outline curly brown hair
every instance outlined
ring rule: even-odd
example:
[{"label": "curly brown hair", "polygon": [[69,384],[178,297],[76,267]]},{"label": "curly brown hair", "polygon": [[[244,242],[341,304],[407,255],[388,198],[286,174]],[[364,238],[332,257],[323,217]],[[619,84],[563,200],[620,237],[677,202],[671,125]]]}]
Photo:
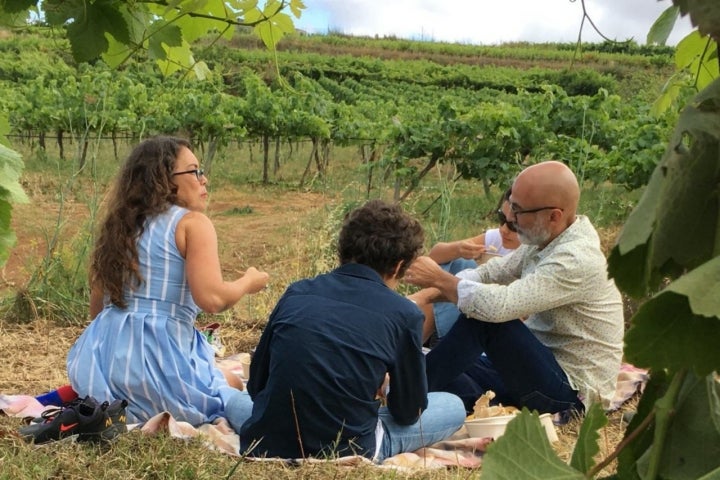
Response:
[{"label": "curly brown hair", "polygon": [[398,273],[398,278],[402,277],[412,261],[419,255],[423,248],[424,236],[423,228],[418,221],[403,211],[400,205],[379,200],[371,200],[362,206],[352,211],[345,217],[338,241],[338,251],[340,264],[355,263],[369,266],[383,276],[392,274],[398,262],[402,259],[403,263]]},{"label": "curly brown hair", "polygon": [[146,218],[163,212],[177,201],[177,187],[171,180],[177,157],[182,147],[191,148],[190,143],[183,139],[173,137],[158,136],[146,140],[137,145],[130,154],[120,171],[106,200],[105,217],[100,226],[90,263],[90,281],[92,286],[101,286],[105,294],[109,295],[110,301],[121,309],[127,306],[123,294],[125,287],[137,288],[144,280],[139,272],[138,263],[137,239],[143,234]]}]

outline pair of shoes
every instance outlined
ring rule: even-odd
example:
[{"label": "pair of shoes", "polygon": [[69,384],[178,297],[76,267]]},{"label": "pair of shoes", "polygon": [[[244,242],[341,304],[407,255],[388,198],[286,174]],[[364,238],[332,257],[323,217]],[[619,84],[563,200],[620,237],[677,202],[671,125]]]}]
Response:
[{"label": "pair of shoes", "polygon": [[122,400],[116,400],[111,403],[107,402],[99,403],[94,397],[88,396],[84,398],[76,400],[64,407],[48,410],[43,413],[40,421],[21,428],[19,432],[23,439],[39,444],[61,439],[76,435],[78,441],[106,442],[127,431],[125,409],[128,401]]}]

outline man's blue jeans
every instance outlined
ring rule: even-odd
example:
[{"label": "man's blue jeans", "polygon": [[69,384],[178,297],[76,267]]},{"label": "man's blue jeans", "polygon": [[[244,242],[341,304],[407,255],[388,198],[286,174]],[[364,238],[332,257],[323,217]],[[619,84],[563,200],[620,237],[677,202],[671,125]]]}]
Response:
[{"label": "man's blue jeans", "polygon": [[[465,418],[465,412],[462,402],[457,396],[443,392],[428,393],[428,406],[421,415],[419,420],[411,425],[400,425],[395,422],[387,407],[381,407],[378,413],[383,425],[384,435],[377,459],[378,464],[385,459],[400,453],[413,451],[443,440],[449,437],[463,425]],[[239,432],[242,425],[252,414],[253,403],[247,391],[239,391],[230,398],[225,408],[226,417],[235,431]]]},{"label": "man's blue jeans", "polygon": [[444,391],[456,394],[462,399],[467,411],[471,412],[476,399],[488,390],[494,391],[496,396],[493,402],[536,410],[540,413],[553,413],[574,409],[581,413],[585,408],[577,396],[578,392],[571,387],[567,377],[550,350],[540,342],[521,320],[515,320],[499,323],[492,323],[469,318],[461,313],[452,328],[426,356],[428,387],[430,391]]},{"label": "man's blue jeans", "polygon": [[430,392],[428,396],[428,405],[421,415],[418,421],[411,425],[400,425],[395,422],[387,407],[380,407],[379,412],[379,417],[383,424],[384,435],[379,454],[376,460],[379,464],[385,459],[404,452],[412,452],[421,448],[446,439],[458,430],[464,423],[466,414],[462,402],[457,396],[442,392]]}]

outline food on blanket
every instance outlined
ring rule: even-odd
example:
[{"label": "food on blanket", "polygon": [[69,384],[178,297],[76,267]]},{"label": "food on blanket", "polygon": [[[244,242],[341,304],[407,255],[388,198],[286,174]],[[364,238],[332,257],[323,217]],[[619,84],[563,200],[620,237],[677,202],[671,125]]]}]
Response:
[{"label": "food on blanket", "polygon": [[249,379],[250,371],[251,359],[251,355],[248,353],[240,353],[239,356],[242,367],[243,373],[243,375],[245,379]]},{"label": "food on blanket", "polygon": [[418,454],[410,452],[406,452],[397,454],[384,460],[382,465],[391,465],[399,467],[410,468],[420,468],[424,467],[424,463],[427,459],[418,455]]},{"label": "food on blanket", "polygon": [[494,391],[488,390],[476,400],[473,410],[473,413],[468,416],[465,420],[503,416],[506,415],[513,415],[519,412],[518,408],[511,406],[504,406],[501,404],[491,406],[490,402],[496,395]]}]

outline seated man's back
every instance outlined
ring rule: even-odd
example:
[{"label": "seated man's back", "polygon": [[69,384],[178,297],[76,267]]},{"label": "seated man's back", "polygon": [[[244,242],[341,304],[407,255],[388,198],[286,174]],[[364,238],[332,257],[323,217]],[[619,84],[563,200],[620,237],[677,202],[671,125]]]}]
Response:
[{"label": "seated man's back", "polygon": [[259,444],[251,454],[292,458],[357,454],[372,457],[375,452],[379,402],[375,395],[388,371],[391,379],[403,379],[392,383],[388,405],[396,420],[413,423],[427,403],[424,363],[420,342],[420,330],[424,316],[414,305],[385,285],[379,275],[370,267],[350,263],[342,266],[332,272],[291,285],[275,308],[253,359],[253,371],[247,388],[255,403],[252,417],[243,424],[241,431],[242,451],[258,440]]}]

